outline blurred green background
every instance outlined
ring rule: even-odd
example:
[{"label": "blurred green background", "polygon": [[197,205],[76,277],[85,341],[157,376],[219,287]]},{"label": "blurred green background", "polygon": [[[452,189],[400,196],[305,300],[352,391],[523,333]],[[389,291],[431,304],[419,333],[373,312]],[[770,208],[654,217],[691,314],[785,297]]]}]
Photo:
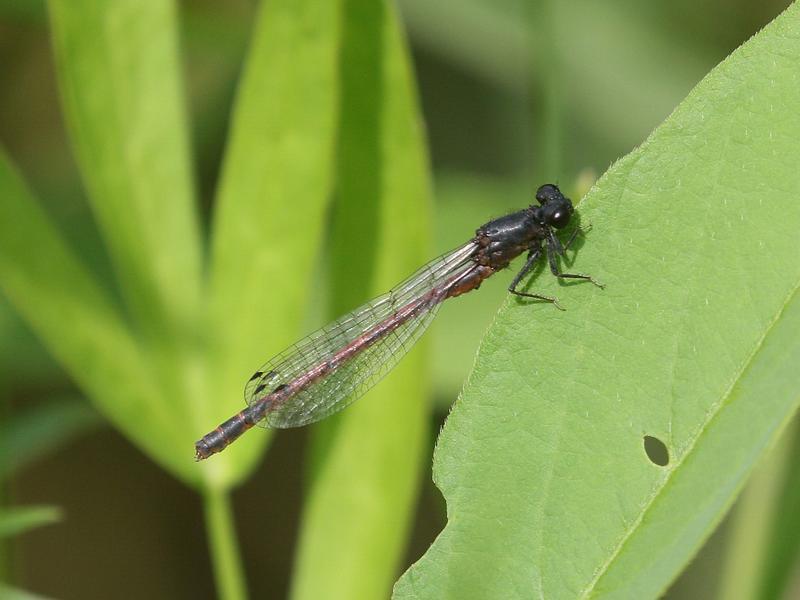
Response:
[{"label": "blurred green background", "polygon": [[[434,176],[434,253],[441,253],[467,239],[478,224],[527,203],[539,182],[557,181],[576,198],[616,159],[640,143],[712,67],[790,4],[784,1],[713,0],[706,2],[641,3],[635,0],[546,2],[514,0],[401,0],[398,5],[412,51]],[[105,424],[0,296],[0,415],[6,423],[22,423],[34,446],[1,491],[3,504],[60,506],[61,520],[18,536],[0,548],[0,579],[32,592],[60,598],[213,598],[214,584],[198,498]],[[63,125],[45,5],[37,1],[1,0],[0,13],[0,141],[81,259],[106,281],[114,278],[93,219]],[[180,3],[181,47],[201,216],[206,230],[224,150],[231,108],[257,5],[236,0],[224,3],[192,1]],[[304,452],[309,432],[302,430],[277,434],[257,472],[233,494],[241,549],[251,597],[278,598],[287,596],[304,487]],[[507,278],[499,275],[475,293],[444,307],[431,329],[433,384],[430,446],[471,365],[478,343],[502,300]],[[726,521],[668,593],[669,598],[716,597],[729,527]],[[399,573],[423,553],[444,523],[444,505],[426,470],[411,537]],[[0,443],[16,449],[8,426]],[[800,594],[800,582],[787,585]]]}]

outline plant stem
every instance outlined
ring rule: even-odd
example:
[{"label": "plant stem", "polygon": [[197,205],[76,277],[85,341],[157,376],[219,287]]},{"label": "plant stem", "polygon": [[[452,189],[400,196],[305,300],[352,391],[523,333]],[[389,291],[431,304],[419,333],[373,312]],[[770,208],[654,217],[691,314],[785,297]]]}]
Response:
[{"label": "plant stem", "polygon": [[247,598],[246,585],[236,538],[235,525],[228,492],[217,490],[207,490],[204,495],[205,505],[205,517],[216,584],[218,597],[224,600],[238,600]]}]

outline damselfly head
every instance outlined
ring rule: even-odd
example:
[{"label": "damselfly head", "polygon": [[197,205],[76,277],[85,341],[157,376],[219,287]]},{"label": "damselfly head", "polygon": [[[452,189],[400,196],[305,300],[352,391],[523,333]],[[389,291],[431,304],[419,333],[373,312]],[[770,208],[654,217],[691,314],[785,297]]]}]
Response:
[{"label": "damselfly head", "polygon": [[535,217],[542,225],[546,225],[557,229],[561,229],[567,226],[574,211],[571,201],[563,195],[557,186],[553,184],[544,184],[536,191],[536,198],[542,207],[533,207]]}]

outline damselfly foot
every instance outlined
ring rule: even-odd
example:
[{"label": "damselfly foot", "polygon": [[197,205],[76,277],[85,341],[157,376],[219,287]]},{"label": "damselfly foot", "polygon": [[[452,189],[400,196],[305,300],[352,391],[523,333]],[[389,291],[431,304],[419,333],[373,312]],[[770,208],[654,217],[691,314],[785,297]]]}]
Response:
[{"label": "damselfly foot", "polygon": [[509,292],[519,297],[534,299],[543,301],[548,302],[552,304],[558,309],[564,311],[566,310],[559,302],[558,298],[539,294],[530,293],[509,289]]}]

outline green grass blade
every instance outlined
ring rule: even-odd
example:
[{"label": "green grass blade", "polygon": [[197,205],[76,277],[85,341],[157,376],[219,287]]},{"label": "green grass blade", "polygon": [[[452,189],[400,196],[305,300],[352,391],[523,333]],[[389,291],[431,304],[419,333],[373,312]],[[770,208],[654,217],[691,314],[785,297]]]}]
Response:
[{"label": "green grass blade", "polygon": [[5,538],[18,535],[35,528],[58,521],[61,517],[61,513],[58,508],[49,506],[27,506],[29,507],[4,508],[2,513],[0,513],[0,538]]},{"label": "green grass blade", "polygon": [[199,295],[200,271],[200,249],[189,163],[187,120],[181,85],[175,6],[170,0],[52,0],[49,5],[55,54],[64,108],[72,139],[92,207],[113,260],[125,299],[142,327],[155,336],[166,338],[177,327],[191,328]]},{"label": "green grass blade", "polygon": [[[343,87],[337,196],[331,263],[334,309],[338,312],[353,308],[367,296],[386,291],[432,257],[429,252],[429,187],[425,148],[407,52],[391,4],[355,1],[345,2],[344,35],[342,57]],[[367,599],[387,597],[404,548],[419,481],[423,450],[426,446],[427,384],[424,348],[416,348],[376,389],[342,414],[325,445],[305,509],[291,597],[299,600],[317,598]]]},{"label": "green grass blade", "polygon": [[[433,474],[448,503],[448,524],[429,551],[396,585],[396,598],[655,597],[661,594],[725,513],[753,466],[795,411],[798,401],[796,365],[800,363],[800,262],[796,240],[800,225],[800,146],[800,88],[796,71],[800,53],[800,6],[794,5],[712,72],[645,144],[611,168],[584,200],[579,212],[595,226],[578,254],[575,269],[591,273],[608,285],[604,292],[586,284],[560,286],[547,276],[536,278],[530,289],[559,296],[568,311],[508,299],[483,343],[474,371],[440,438]],[[664,441],[671,457],[666,468],[651,463],[642,447],[645,434]]]},{"label": "green grass blade", "polygon": [[[319,293],[320,283],[311,281],[311,272],[321,243],[323,220],[331,185],[337,91],[338,18],[336,4],[308,0],[280,0],[265,2],[259,14],[236,104],[214,222],[211,272],[212,330],[218,348],[214,365],[215,384],[214,403],[200,411],[208,428],[242,407],[242,386],[255,369],[296,338],[307,300]],[[218,482],[242,476],[268,438],[263,432],[247,436],[202,468]]]}]

